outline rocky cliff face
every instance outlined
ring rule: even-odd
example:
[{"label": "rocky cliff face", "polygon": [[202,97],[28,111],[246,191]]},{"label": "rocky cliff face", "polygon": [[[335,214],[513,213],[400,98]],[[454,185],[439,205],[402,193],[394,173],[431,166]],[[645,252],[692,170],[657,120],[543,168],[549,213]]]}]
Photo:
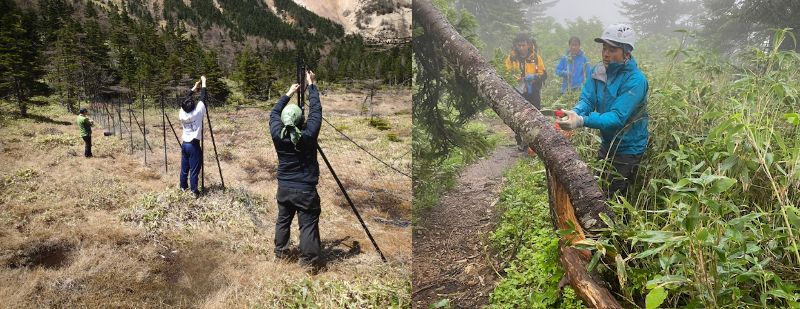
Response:
[{"label": "rocky cliff face", "polygon": [[316,14],[327,18],[342,25],[346,32],[360,34],[366,38],[406,38],[411,36],[411,10],[412,0],[329,0],[325,1],[313,0],[293,0],[297,3],[305,7]]}]

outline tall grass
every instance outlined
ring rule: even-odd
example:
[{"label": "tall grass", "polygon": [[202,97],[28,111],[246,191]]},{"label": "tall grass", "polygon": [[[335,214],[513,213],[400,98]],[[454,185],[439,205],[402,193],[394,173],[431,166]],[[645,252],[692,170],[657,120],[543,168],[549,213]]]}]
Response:
[{"label": "tall grass", "polygon": [[[800,253],[798,249],[800,168],[800,125],[798,93],[800,89],[800,56],[796,53],[777,50],[757,50],[726,60],[720,60],[709,51],[693,48],[673,50],[673,54],[682,54],[686,59],[647,73],[651,80],[649,103],[651,141],[633,195],[611,201],[618,218],[599,241],[614,245],[624,258],[617,268],[622,297],[639,306],[701,307],[710,308],[749,306],[772,307],[796,307],[800,298]],[[788,31],[778,30],[772,46],[779,46]]]},{"label": "tall grass", "polygon": [[[587,241],[591,247],[619,253],[621,258],[609,265],[602,264],[597,268],[615,283],[614,291],[625,307],[687,307],[694,308],[761,307],[800,307],[800,210],[800,69],[800,55],[792,51],[756,50],[724,58],[685,39],[657,55],[636,54],[650,84],[648,99],[650,142],[637,178],[628,196],[615,196],[610,203],[617,217],[598,239]],[[493,293],[493,304],[508,304],[501,296],[535,291],[544,297],[552,289],[542,288],[535,274],[545,271],[547,252],[556,248],[543,245],[539,259],[518,255],[511,260],[508,275]],[[580,154],[598,173],[610,171],[594,158],[600,141],[596,130],[583,129],[570,139]],[[548,226],[528,227],[506,220],[499,224],[493,240],[501,244],[520,235],[543,235],[555,238],[555,233],[545,234]],[[559,96],[556,82],[548,84],[543,93],[543,106],[570,108],[578,99],[578,93]],[[503,199],[536,201],[535,192],[512,191],[515,195]],[[787,30],[776,30],[772,46],[780,46],[783,39],[795,40]],[[548,300],[527,303],[527,307],[553,304]]]}]

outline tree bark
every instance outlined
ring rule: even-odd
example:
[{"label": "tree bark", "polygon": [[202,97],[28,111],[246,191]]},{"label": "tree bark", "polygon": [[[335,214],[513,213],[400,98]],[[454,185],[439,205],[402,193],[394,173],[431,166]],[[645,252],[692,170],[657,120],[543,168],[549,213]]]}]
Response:
[{"label": "tree bark", "polygon": [[590,308],[622,308],[611,293],[602,285],[597,282],[586,270],[587,262],[580,250],[571,247],[565,246],[560,248],[560,261],[565,270],[567,278],[579,298]]},{"label": "tree bark", "polygon": [[603,212],[612,217],[612,213],[607,204],[604,196],[586,163],[582,161],[569,141],[555,130],[551,122],[508,85],[473,45],[456,32],[441,13],[429,0],[413,1],[412,15],[415,22],[425,30],[426,35],[436,42],[448,63],[476,89],[478,93],[508,126],[515,132],[520,134],[527,145],[534,148],[558,181],[566,187],[575,209],[575,214],[582,228],[590,231],[606,226],[599,216]]},{"label": "tree bark", "polygon": [[[613,217],[604,196],[586,163],[580,158],[568,139],[554,129],[551,121],[544,116],[506,83],[473,45],[460,35],[449,23],[439,10],[434,7],[430,0],[414,0],[412,12],[415,23],[424,29],[426,39],[435,41],[441,53],[450,66],[476,89],[479,95],[513,131],[521,135],[526,145],[533,148],[544,162],[549,174],[550,192],[556,225],[560,228],[566,228],[571,221],[575,224],[576,232],[566,237],[566,244],[585,238],[585,233],[606,226],[600,217],[601,212]],[[565,245],[561,250],[561,262],[566,272],[568,281],[585,304],[594,308],[622,308],[610,292],[602,285],[597,283],[586,270],[586,261],[587,253]]]}]

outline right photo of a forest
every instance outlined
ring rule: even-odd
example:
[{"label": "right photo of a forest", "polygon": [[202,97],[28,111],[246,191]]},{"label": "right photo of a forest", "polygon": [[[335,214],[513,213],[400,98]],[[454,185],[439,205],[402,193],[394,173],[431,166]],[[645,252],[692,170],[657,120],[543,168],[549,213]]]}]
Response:
[{"label": "right photo of a forest", "polygon": [[412,306],[423,308],[800,308],[800,2],[787,0],[413,0],[413,92],[413,259]]}]

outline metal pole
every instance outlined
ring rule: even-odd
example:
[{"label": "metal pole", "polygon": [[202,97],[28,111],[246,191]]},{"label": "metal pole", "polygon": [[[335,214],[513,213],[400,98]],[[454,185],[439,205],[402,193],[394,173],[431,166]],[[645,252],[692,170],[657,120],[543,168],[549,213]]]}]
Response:
[{"label": "metal pole", "polygon": [[342,192],[366,233],[368,237],[383,261],[385,262],[387,261],[367,227],[360,214],[355,207],[354,204],[347,193],[343,185],[339,179],[327,158],[319,145],[317,149],[318,150],[328,168],[332,174]]},{"label": "metal pole", "polygon": [[214,151],[216,162],[218,166],[218,169],[223,190],[225,189],[225,186],[218,155],[216,147],[215,142],[212,125],[211,122],[210,117],[210,113],[208,108],[206,108],[206,112],[207,120],[209,125],[209,129],[212,140],[212,144]]},{"label": "metal pole", "polygon": [[[133,117],[133,121],[137,124],[137,127],[144,136],[144,127],[143,123],[138,122],[138,118],[135,115],[135,113],[132,113]],[[148,143],[150,142],[146,142],[146,149],[153,153],[152,146]],[[132,108],[129,110],[133,111]]]},{"label": "metal pole", "polygon": [[145,148],[149,146],[147,142],[146,135],[146,123],[145,108],[144,95],[141,91],[141,85],[140,87],[140,95],[142,107],[142,116],[143,120],[142,123],[143,143],[144,163],[146,166],[147,162],[147,152]]},{"label": "metal pole", "polygon": [[113,131],[112,131],[115,135],[116,133],[116,121],[115,123],[113,112],[110,111],[107,103],[103,103],[104,108],[104,112],[106,113],[108,119],[110,119],[109,126]]},{"label": "metal pole", "polygon": [[167,153],[166,132],[166,128],[165,119],[166,117],[164,107],[164,98],[162,93],[161,97],[161,101],[162,123],[162,134],[163,138],[164,156],[164,161],[165,173],[168,173],[168,166]]},{"label": "metal pole", "polygon": [[131,147],[130,154],[133,155],[133,148],[132,129],[132,123],[133,125],[132,116],[132,108],[129,94],[128,97],[129,106],[128,110],[129,114],[129,130],[130,143]]},{"label": "metal pole", "polygon": [[174,129],[173,125],[172,125],[170,120],[169,117],[166,117],[166,120],[170,127],[175,137],[178,144],[179,148],[181,148],[182,144],[180,139],[179,139],[175,130]]},{"label": "metal pole", "polygon": [[121,116],[121,107],[120,98],[118,95],[117,100],[117,111],[119,122],[119,132],[120,132],[119,136],[120,140],[123,138],[122,134],[122,130],[123,122]]},{"label": "metal pole", "polygon": [[106,102],[104,102],[102,103],[103,109],[104,114],[105,112],[106,118],[106,128],[113,127],[114,127],[113,118],[113,117],[108,110]]}]

